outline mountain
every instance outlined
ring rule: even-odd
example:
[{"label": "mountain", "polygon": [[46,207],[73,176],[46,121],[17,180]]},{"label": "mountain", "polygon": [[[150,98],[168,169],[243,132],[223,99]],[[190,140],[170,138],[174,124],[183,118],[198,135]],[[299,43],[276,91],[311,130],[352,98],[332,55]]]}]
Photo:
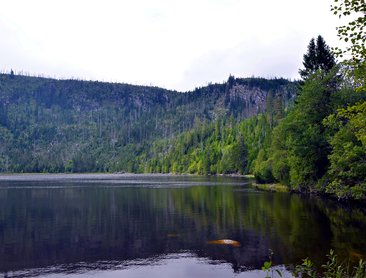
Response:
[{"label": "mountain", "polygon": [[186,92],[178,92],[155,87],[141,86],[93,81],[63,80],[8,74],[0,74],[0,172],[52,172],[119,171],[136,170],[127,168],[127,163],[148,149],[152,142],[166,138],[172,138],[193,128],[197,122],[209,122],[230,117],[237,121],[277,108],[287,107],[296,95],[298,84],[285,79],[241,78],[229,77],[228,81],[220,84],[212,84]]}]

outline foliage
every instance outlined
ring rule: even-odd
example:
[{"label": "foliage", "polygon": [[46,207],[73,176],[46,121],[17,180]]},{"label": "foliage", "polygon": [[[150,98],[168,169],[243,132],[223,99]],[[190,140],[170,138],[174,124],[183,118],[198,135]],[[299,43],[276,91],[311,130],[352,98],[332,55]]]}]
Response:
[{"label": "foliage", "polygon": [[264,149],[260,149],[260,150],[257,157],[255,161],[254,175],[256,179],[259,183],[268,182],[273,182],[274,178],[272,172],[271,161],[268,160],[268,157],[265,150]]},{"label": "foliage", "polygon": [[310,76],[318,71],[322,71],[326,73],[330,71],[335,65],[335,59],[329,47],[325,42],[322,36],[317,37],[316,44],[314,38],[311,39],[308,48],[307,53],[303,57],[303,63],[304,69],[299,70],[300,76],[305,80]]},{"label": "foliage", "polygon": [[331,6],[331,10],[334,14],[339,16],[339,18],[344,17],[353,16],[356,12],[358,15],[355,19],[351,20],[345,25],[337,27],[338,35],[340,39],[346,42],[350,42],[352,44],[342,51],[338,48],[336,49],[340,55],[347,53],[351,54],[354,62],[358,63],[364,60],[366,53],[366,48],[364,42],[366,32],[365,28],[366,24],[366,18],[364,14],[366,13],[366,6],[364,0],[354,0],[348,1],[340,0],[335,0],[333,5]]},{"label": "foliage", "polygon": [[295,277],[309,277],[314,278],[318,277],[331,278],[347,278],[351,277],[360,278],[364,278],[366,275],[366,263],[361,259],[359,260],[358,265],[353,268],[354,269],[350,269],[343,263],[338,261],[337,256],[332,249],[327,256],[328,260],[322,267],[325,270],[321,273],[318,273],[315,269],[313,264],[308,258],[304,259],[302,264],[296,266],[295,271]]},{"label": "foliage", "polygon": [[[266,278],[270,278],[274,276],[274,270],[272,268],[272,258],[274,253],[273,252],[270,248],[269,250],[269,261],[265,261],[261,269],[266,272]],[[277,276],[282,277],[282,272],[280,270],[276,269],[275,268],[275,272],[279,275]]]},{"label": "foliage", "polygon": [[233,117],[227,118],[222,118],[210,123],[197,121],[194,128],[175,137],[155,142],[149,147],[148,156],[144,157],[141,156],[137,158],[141,166],[146,165],[145,172],[163,173],[174,172],[172,173],[210,174],[231,174],[235,173],[242,174],[250,172],[253,167],[253,162],[257,155],[258,151],[270,132],[270,126],[267,118],[263,114],[238,122],[233,121]]},{"label": "foliage", "polygon": [[329,157],[330,161],[329,173],[329,177],[331,181],[327,188],[327,192],[336,194],[340,198],[348,198],[361,199],[366,198],[366,134],[365,130],[366,112],[366,102],[347,107],[346,109],[339,109],[337,113],[331,115],[324,120],[325,124],[336,129],[334,136],[329,140],[332,147],[332,152]]},{"label": "foliage", "polygon": [[326,172],[328,163],[329,143],[327,142],[326,131],[322,123],[323,119],[332,111],[332,96],[334,88],[336,87],[337,77],[336,71],[333,71],[326,76],[320,75],[314,75],[309,77],[304,83],[294,106],[288,114],[273,131],[268,149],[263,151],[270,155],[265,159],[259,155],[256,162],[256,176],[266,174],[267,178],[258,179],[259,182],[273,182],[273,179],[298,190],[314,190],[317,182]]},{"label": "foliage", "polygon": [[[327,256],[328,259],[324,265],[322,265],[323,271],[319,272],[316,268],[312,261],[308,258],[303,259],[302,264],[295,265],[294,275],[295,277],[322,278],[364,278],[366,275],[366,262],[361,259],[359,260],[357,265],[350,269],[346,264],[338,261],[337,256],[333,250],[330,250]],[[268,278],[274,277],[274,270],[278,277],[282,277],[282,273],[278,269],[274,269],[271,257],[269,261],[265,261],[262,267],[262,271],[265,271],[266,275],[265,277]]]},{"label": "foliage", "polygon": [[[210,127],[211,122],[225,123],[226,127],[235,125],[242,120],[264,112],[277,101],[286,106],[295,95],[297,84],[284,79],[271,79],[253,78],[243,79],[231,77],[224,84],[213,84],[184,93],[180,93],[159,88],[122,84],[69,80],[57,80],[16,75],[0,74],[0,172],[107,172],[122,171],[126,172],[167,171],[182,172],[185,165],[192,164],[192,171],[197,173],[234,172],[245,172],[257,153],[251,152],[247,160],[244,145],[248,141],[235,130],[228,138],[219,130],[222,126],[215,128],[218,137],[214,140],[226,146],[214,145],[213,136],[203,152],[199,152],[195,166],[187,155],[182,165],[178,165],[174,159],[162,163],[160,158],[174,149],[170,144],[182,134],[187,140],[185,148],[189,148],[199,140],[203,144],[210,137],[206,133],[215,130]],[[208,161],[217,160],[219,155],[224,157],[221,162],[214,167]],[[202,132],[190,132],[200,123]],[[265,101],[271,90],[271,104]],[[276,109],[272,109],[274,118]]]},{"label": "foliage", "polygon": [[349,67],[347,74],[353,78],[359,90],[366,90],[366,48],[365,44],[366,32],[366,5],[364,0],[334,0],[334,5],[331,6],[331,11],[340,18],[345,17],[351,17],[351,20],[345,25],[337,27],[338,35],[341,41],[348,43],[348,45],[345,49],[335,48],[334,51],[337,56],[341,57],[345,56],[346,60],[345,64]]},{"label": "foliage", "polygon": [[[357,103],[352,103],[346,108],[341,108],[335,113],[327,117],[324,121],[325,125],[335,130],[334,136],[328,139],[332,148],[332,152],[329,157],[330,162],[329,175],[325,178],[329,179],[329,184],[326,188],[327,192],[335,194],[340,198],[349,198],[362,199],[366,198],[366,161],[366,103],[364,100]],[[351,16],[353,18],[347,24],[337,28],[340,40],[350,43],[345,49],[335,48],[334,51],[340,58],[344,55],[350,55],[345,62],[344,79],[348,79],[357,92],[366,92],[366,48],[365,44],[366,30],[366,6],[364,0],[341,1],[335,0],[331,8],[334,14],[340,17],[347,17]]]},{"label": "foliage", "polygon": [[270,261],[265,261],[262,267],[262,271],[265,271],[266,273],[266,274],[265,278],[270,278],[271,276],[270,277],[270,272],[272,264],[272,262]]},{"label": "foliage", "polygon": [[307,258],[305,259],[303,259],[303,263],[300,265],[296,265],[295,270],[295,276],[299,277],[303,277],[316,278],[317,276],[317,274],[314,268],[314,264]]}]

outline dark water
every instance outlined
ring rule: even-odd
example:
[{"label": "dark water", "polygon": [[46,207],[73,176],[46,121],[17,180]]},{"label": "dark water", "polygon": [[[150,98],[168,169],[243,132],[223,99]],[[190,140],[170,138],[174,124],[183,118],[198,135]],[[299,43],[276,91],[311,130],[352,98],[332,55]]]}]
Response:
[{"label": "dark water", "polygon": [[[200,177],[101,175],[20,175],[16,176],[0,176],[0,276],[17,277],[91,277],[265,277],[264,273],[258,270],[268,258],[270,248],[274,253],[273,260],[286,276],[291,275],[285,269],[307,257],[321,266],[329,249],[334,249],[341,257],[356,260],[366,255],[366,213],[360,208],[348,208],[332,201],[292,194],[260,192],[248,188],[248,180],[242,178]],[[240,242],[240,247],[208,244],[208,240],[232,239]]]}]

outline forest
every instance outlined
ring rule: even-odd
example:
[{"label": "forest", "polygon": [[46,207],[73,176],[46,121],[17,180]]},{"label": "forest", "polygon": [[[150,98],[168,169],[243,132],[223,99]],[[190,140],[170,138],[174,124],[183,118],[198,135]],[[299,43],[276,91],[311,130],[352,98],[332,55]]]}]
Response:
[{"label": "forest", "polygon": [[[170,144],[200,129],[204,133],[201,139],[206,140],[215,127],[223,129],[219,134],[226,133],[228,125],[237,126],[242,120],[263,113],[271,106],[278,106],[277,111],[290,104],[296,95],[298,84],[284,79],[269,80],[258,78],[241,79],[230,76],[227,82],[209,85],[190,92],[175,92],[159,88],[74,80],[58,80],[9,74],[1,74],[0,82],[0,171],[7,172],[168,172],[173,170],[159,166],[165,163],[158,161],[155,167],[153,161],[159,160],[159,150],[170,151]],[[222,137],[230,145],[236,137]],[[185,142],[187,149],[191,142]],[[202,173],[200,169],[194,173]]]}]

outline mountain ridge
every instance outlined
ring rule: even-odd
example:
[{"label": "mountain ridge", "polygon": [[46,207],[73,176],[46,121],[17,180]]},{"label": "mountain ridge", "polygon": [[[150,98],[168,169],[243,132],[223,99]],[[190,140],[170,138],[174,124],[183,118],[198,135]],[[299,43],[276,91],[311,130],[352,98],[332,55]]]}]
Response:
[{"label": "mountain ridge", "polygon": [[0,74],[0,158],[0,172],[63,172],[68,168],[67,164],[91,153],[91,157],[81,159],[92,161],[91,164],[74,171],[109,171],[112,164],[116,164],[126,150],[126,146],[132,144],[139,145],[148,143],[157,139],[173,137],[192,128],[197,121],[212,121],[219,118],[232,116],[238,121],[264,112],[273,105],[276,98],[286,108],[296,95],[298,84],[285,79],[237,78],[230,76],[227,82],[205,86],[186,92],[173,91],[157,87],[143,86],[95,81],[63,80],[7,74]]}]

